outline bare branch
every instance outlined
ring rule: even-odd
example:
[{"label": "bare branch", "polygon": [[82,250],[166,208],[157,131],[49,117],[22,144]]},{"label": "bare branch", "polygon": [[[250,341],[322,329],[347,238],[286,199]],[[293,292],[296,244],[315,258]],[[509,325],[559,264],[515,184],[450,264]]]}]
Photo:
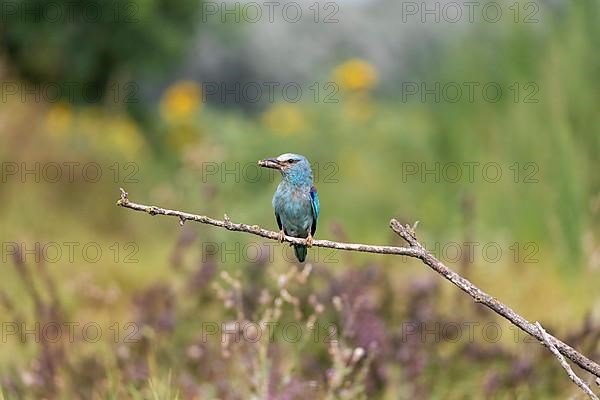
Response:
[{"label": "bare branch", "polygon": [[[477,302],[482,304],[503,317],[522,330],[542,342],[546,343],[545,338],[537,326],[531,323],[506,305],[500,302],[474,285],[469,281],[447,267],[422,246],[418,241],[414,231],[416,227],[404,226],[393,218],[390,222],[390,227],[408,243],[410,247],[379,246],[373,245],[335,242],[326,240],[313,240],[313,246],[343,250],[382,254],[400,255],[417,258],[469,295]],[[219,227],[234,231],[243,232],[274,240],[279,240],[279,233],[263,229],[258,226],[231,222],[227,216],[222,220],[213,219],[209,217],[134,203],[129,200],[125,191],[121,188],[121,198],[117,201],[117,205],[134,210],[145,212],[151,215],[164,215],[177,217],[181,223],[189,220]],[[551,335],[547,334],[548,343],[550,343],[563,355],[585,370],[600,378],[600,366],[568,345]],[[284,236],[284,241],[293,244],[306,244],[305,239]]]},{"label": "bare branch", "polygon": [[[420,254],[419,258],[427,265],[472,297],[475,301],[484,305],[493,311],[505,318],[525,332],[543,342],[544,339],[538,328],[506,305],[497,300],[474,285],[469,281],[448,268],[423,247],[417,240],[412,229],[408,226],[404,226],[393,218],[390,223],[392,229],[411,245],[411,248],[416,248]],[[585,370],[600,378],[600,365],[586,357],[568,345],[551,335],[548,335],[550,341],[558,350],[562,354],[571,360]]]},{"label": "bare branch", "polygon": [[[263,229],[256,225],[250,225],[239,223],[232,223],[226,215],[224,220],[217,220],[206,216],[202,216],[173,210],[164,209],[159,207],[143,205],[131,202],[127,197],[127,193],[121,188],[121,198],[117,201],[117,205],[139,211],[145,212],[151,215],[157,215],[157,214],[177,217],[181,223],[188,220],[224,228],[228,230],[248,233],[268,239],[279,240],[279,233]],[[412,257],[419,258],[420,254],[418,250],[412,248],[346,243],[342,243],[325,240],[313,240],[312,246],[343,250],[383,254],[403,255]],[[284,241],[293,244],[298,244],[305,245],[307,240],[288,236],[284,236]]]},{"label": "bare branch", "polygon": [[543,338],[543,342],[549,350],[553,353],[567,373],[570,379],[578,386],[593,400],[599,400],[598,398],[584,382],[574,372],[563,356],[554,345],[548,333],[544,329],[540,323],[536,321],[536,324],[535,324]]}]

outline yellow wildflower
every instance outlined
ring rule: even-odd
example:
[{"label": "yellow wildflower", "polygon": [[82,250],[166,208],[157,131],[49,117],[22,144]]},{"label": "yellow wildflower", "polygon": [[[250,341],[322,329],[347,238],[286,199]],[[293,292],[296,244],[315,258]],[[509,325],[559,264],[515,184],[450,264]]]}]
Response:
[{"label": "yellow wildflower", "polygon": [[350,91],[365,90],[373,88],[376,84],[378,80],[377,72],[374,66],[364,60],[356,59],[352,59],[341,64],[333,70],[334,79],[342,90]]},{"label": "yellow wildflower", "polygon": [[180,121],[188,118],[194,114],[202,105],[201,99],[202,93],[200,86],[196,82],[190,81],[180,81],[168,88],[164,94],[161,103],[161,114],[167,121],[172,122]]}]

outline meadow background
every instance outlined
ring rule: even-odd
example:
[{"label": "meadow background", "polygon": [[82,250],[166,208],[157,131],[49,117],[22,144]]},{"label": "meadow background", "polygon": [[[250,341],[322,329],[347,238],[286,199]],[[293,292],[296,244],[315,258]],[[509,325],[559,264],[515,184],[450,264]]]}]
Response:
[{"label": "meadow background", "polygon": [[[224,14],[222,3],[187,1],[71,2],[3,1],[0,31],[0,161],[1,314],[0,387],[4,399],[146,399],[294,399],[315,398],[346,399],[583,398],[550,353],[415,261],[394,257],[310,249],[307,265],[296,265],[288,247],[249,236],[162,217],[152,217],[114,206],[122,186],[134,201],[277,229],[270,201],[280,177],[256,167],[256,160],[289,152],[304,154],[312,161],[322,209],[316,238],[365,243],[403,245],[387,226],[392,216],[409,223],[419,220],[417,236],[445,262],[491,294],[593,359],[599,359],[600,317],[600,223],[599,4],[595,2],[482,2],[470,21],[466,11],[455,21],[446,2],[432,2],[438,14],[422,15],[424,3],[377,0],[344,2],[295,2],[304,15],[297,23],[282,17],[282,2],[271,23],[265,13],[257,20],[244,3],[226,3],[234,13]],[[481,12],[490,3],[503,10],[497,21]],[[265,85],[275,86],[271,99]]]}]

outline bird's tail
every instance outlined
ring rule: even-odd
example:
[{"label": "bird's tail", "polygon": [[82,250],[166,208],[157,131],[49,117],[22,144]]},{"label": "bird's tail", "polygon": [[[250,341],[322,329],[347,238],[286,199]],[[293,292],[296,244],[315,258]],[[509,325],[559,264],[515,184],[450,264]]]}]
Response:
[{"label": "bird's tail", "polygon": [[294,245],[294,248],[295,254],[299,262],[304,262],[306,258],[307,252],[307,247],[304,245]]}]

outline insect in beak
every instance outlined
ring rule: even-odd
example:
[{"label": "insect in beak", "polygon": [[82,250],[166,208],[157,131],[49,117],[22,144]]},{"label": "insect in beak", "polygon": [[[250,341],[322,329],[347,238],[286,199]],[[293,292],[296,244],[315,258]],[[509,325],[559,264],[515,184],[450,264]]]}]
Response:
[{"label": "insect in beak", "polygon": [[262,160],[258,161],[258,166],[268,168],[280,170],[283,168],[283,164],[276,159],[274,158],[269,158]]}]

